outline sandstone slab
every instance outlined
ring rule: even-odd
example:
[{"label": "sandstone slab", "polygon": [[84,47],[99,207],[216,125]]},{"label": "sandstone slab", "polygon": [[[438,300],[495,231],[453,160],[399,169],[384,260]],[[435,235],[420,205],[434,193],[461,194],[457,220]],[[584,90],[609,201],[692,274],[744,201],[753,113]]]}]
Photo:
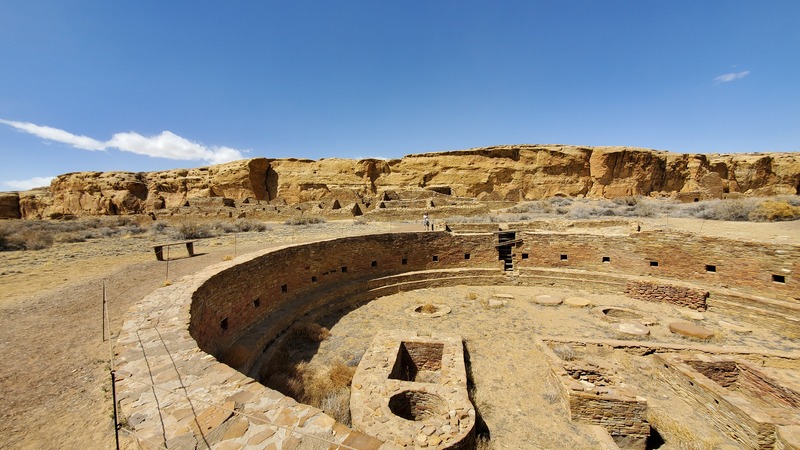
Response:
[{"label": "sandstone slab", "polygon": [[714,336],[714,332],[704,327],[687,322],[671,322],[668,326],[671,332],[685,336],[702,339],[708,339]]},{"label": "sandstone slab", "polygon": [[536,304],[547,306],[555,306],[560,305],[563,301],[563,299],[559,297],[551,295],[539,295],[533,298]]},{"label": "sandstone slab", "polygon": [[611,328],[619,333],[638,336],[645,336],[650,334],[650,330],[645,326],[639,323],[631,322],[620,322],[611,324]]},{"label": "sandstone slab", "polygon": [[564,304],[568,306],[581,308],[591,306],[591,302],[585,298],[579,297],[569,297],[564,300]]}]

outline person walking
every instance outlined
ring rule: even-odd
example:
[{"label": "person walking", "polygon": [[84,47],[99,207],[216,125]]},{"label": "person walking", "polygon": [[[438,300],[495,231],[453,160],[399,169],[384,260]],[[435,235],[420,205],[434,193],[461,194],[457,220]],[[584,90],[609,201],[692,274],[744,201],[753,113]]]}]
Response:
[{"label": "person walking", "polygon": [[430,230],[429,229],[430,222],[429,217],[427,213],[426,212],[423,216],[423,224],[425,228],[426,231]]}]

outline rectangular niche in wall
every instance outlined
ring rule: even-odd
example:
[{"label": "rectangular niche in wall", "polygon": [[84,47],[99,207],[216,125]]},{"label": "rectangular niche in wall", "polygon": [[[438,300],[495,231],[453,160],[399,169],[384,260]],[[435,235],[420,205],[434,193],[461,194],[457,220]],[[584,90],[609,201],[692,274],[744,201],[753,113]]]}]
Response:
[{"label": "rectangular niche in wall", "polygon": [[715,265],[706,265],[705,268],[706,272],[710,273],[714,273],[717,271]]},{"label": "rectangular niche in wall", "polygon": [[529,254],[527,253],[522,253],[521,256],[523,260],[525,260],[529,259]]},{"label": "rectangular niche in wall", "polygon": [[611,259],[609,256],[603,256],[602,258],[602,262],[605,263],[610,263]]},{"label": "rectangular niche in wall", "polygon": [[371,263],[371,267],[374,268],[376,268],[378,266],[378,262],[376,261],[372,261]]},{"label": "rectangular niche in wall", "polygon": [[465,253],[464,255],[464,259],[467,260],[469,260],[471,257],[470,253]]},{"label": "rectangular niche in wall", "polygon": [[281,292],[283,293],[287,293],[288,291],[288,284],[283,284],[281,287]]},{"label": "rectangular niche in wall", "polygon": [[408,260],[407,258],[403,258],[401,261],[402,266],[403,265],[407,265],[408,264]]},{"label": "rectangular niche in wall", "polygon": [[785,276],[783,275],[773,274],[772,277],[772,281],[778,283],[785,283]]},{"label": "rectangular niche in wall", "polygon": [[560,260],[563,261],[567,261],[568,259],[568,255],[566,254],[560,254]]},{"label": "rectangular niche in wall", "polygon": [[433,263],[434,262],[438,262],[439,260],[439,259],[438,255],[434,255],[432,258]]},{"label": "rectangular niche in wall", "polygon": [[441,376],[442,359],[444,346],[444,343],[414,342],[403,341],[400,345],[394,366],[389,376],[390,379],[415,382],[438,383]]},{"label": "rectangular niche in wall", "polygon": [[652,267],[658,267],[659,265],[658,261],[649,261],[649,266]]}]

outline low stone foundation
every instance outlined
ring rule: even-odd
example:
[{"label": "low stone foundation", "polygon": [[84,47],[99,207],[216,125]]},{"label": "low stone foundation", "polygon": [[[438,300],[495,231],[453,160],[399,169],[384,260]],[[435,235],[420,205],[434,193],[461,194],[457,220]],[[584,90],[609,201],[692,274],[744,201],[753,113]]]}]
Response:
[{"label": "low stone foundation", "polygon": [[[664,378],[685,398],[690,399],[703,408],[708,410],[709,421],[718,429],[747,448],[756,449],[775,449],[777,430],[782,426],[800,426],[800,387],[789,385],[773,379],[746,362],[699,354],[693,358],[659,354],[655,355],[664,366]],[[800,439],[792,443],[791,433],[782,433],[782,445],[786,448],[800,448]]]},{"label": "low stone foundation", "polygon": [[560,395],[568,408],[570,417],[572,421],[603,426],[619,447],[625,449],[645,449],[646,442],[650,434],[650,426],[647,420],[647,401],[631,386],[625,386],[621,379],[598,365],[579,360],[565,361],[558,357],[548,346],[541,343],[540,347],[547,357],[551,369],[550,374],[559,388]]},{"label": "low stone foundation", "polygon": [[629,281],[626,286],[625,293],[630,297],[641,300],[674,304],[674,305],[688,308],[704,312],[707,308],[706,300],[709,296],[709,292],[700,290],[677,286],[637,281]]},{"label": "low stone foundation", "polygon": [[363,357],[353,378],[350,404],[353,428],[386,442],[390,442],[403,447],[447,449],[470,449],[474,443],[475,410],[468,397],[466,372],[462,342],[459,337],[446,335],[418,336],[413,332],[384,332],[378,334]]}]

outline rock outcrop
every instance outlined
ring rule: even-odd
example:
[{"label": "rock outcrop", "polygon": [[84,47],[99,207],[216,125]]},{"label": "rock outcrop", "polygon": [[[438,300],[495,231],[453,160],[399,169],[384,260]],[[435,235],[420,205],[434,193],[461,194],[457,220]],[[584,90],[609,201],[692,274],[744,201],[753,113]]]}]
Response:
[{"label": "rock outcrop", "polygon": [[409,193],[431,192],[484,201],[524,201],[559,196],[583,196],[595,198],[613,198],[623,196],[669,196],[688,201],[739,195],[800,195],[800,153],[733,154],[727,155],[682,154],[628,147],[582,147],[559,145],[515,145],[413,155],[391,160],[366,159],[354,160],[333,158],[320,160],[255,158],[207,167],[144,173],[120,172],[85,172],[65,174],[54,179],[49,189],[5,194],[0,198],[0,218],[41,218],[88,214],[135,214],[185,206],[194,198],[225,198],[244,202],[255,201],[283,205],[312,202],[347,205],[365,205]]}]

